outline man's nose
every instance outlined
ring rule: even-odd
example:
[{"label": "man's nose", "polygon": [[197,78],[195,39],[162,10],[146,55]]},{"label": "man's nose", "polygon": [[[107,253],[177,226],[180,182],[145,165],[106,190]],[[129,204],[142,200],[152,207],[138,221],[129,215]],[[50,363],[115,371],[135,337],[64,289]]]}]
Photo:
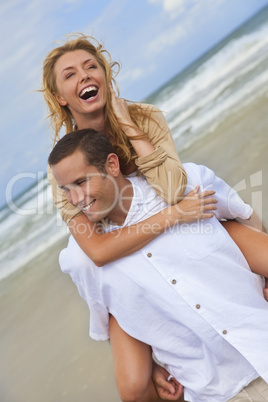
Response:
[{"label": "man's nose", "polygon": [[71,188],[69,192],[70,200],[67,200],[75,206],[77,206],[81,203],[83,202],[84,198],[84,194],[82,189],[78,186],[79,187]]}]

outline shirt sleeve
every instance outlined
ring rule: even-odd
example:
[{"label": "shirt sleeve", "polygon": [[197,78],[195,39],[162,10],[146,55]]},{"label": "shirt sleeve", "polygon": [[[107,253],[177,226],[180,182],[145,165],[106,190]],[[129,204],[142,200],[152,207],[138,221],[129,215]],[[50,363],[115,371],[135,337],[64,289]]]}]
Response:
[{"label": "shirt sleeve", "polygon": [[88,306],[90,312],[89,325],[89,334],[92,339],[100,341],[104,341],[109,339],[109,313],[107,309],[103,304],[103,303],[97,300],[93,300],[86,291],[85,285],[77,281],[73,280],[78,290],[79,294],[86,302]]},{"label": "shirt sleeve", "polygon": [[102,298],[100,286],[101,281],[100,278],[101,272],[80,248],[73,237],[70,235],[68,246],[61,251],[59,258],[59,262],[62,272],[69,275],[76,286],[81,297],[84,299],[88,306],[90,313],[89,335],[94,339],[103,341],[109,339],[109,312],[107,306],[104,305]]},{"label": "shirt sleeve", "polygon": [[68,224],[71,219],[83,213],[80,209],[77,208],[67,201],[66,196],[63,190],[59,188],[51,168],[48,164],[47,172],[47,176],[52,189],[52,192],[54,203],[56,207],[59,211],[62,218],[64,222]]},{"label": "shirt sleeve", "polygon": [[142,122],[139,128],[146,134],[151,142],[156,147],[155,151],[148,155],[136,159],[136,164],[140,172],[145,175],[148,181],[160,197],[169,204],[173,204],[179,201],[185,192],[185,187],[187,183],[187,175],[179,159],[172,136],[165,118],[162,112],[157,107],[150,105],[143,105],[143,107],[151,108],[151,115],[152,119],[145,118]]},{"label": "shirt sleeve", "polygon": [[249,219],[253,212],[252,207],[244,202],[235,190],[228,185],[225,181],[215,175],[215,173],[210,169],[204,166],[200,166],[203,186],[205,191],[206,190],[212,189],[216,191],[215,197],[218,201],[217,208],[215,214],[218,220],[225,219],[234,219],[238,218],[245,219]]}]

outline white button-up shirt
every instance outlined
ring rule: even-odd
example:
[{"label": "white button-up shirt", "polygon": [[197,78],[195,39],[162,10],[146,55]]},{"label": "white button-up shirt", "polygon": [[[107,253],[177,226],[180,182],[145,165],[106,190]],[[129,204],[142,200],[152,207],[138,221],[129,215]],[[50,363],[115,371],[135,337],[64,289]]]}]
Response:
[{"label": "white button-up shirt", "polygon": [[[243,255],[218,220],[214,218],[190,224],[182,224],[171,228],[140,250],[127,257],[122,258],[101,268],[96,267],[80,249],[71,236],[68,248],[62,251],[60,258],[61,269],[70,275],[77,286],[81,296],[86,300],[90,309],[90,336],[98,340],[105,340],[109,338],[109,312],[115,317],[122,328],[130,335],[152,346],[153,351],[159,361],[164,363],[168,371],[184,385],[185,399],[189,401],[224,402],[236,395],[240,390],[259,375],[268,381],[268,304],[263,297],[263,278],[252,273]],[[218,200],[217,218],[249,218],[252,211],[229,186],[206,167],[192,164],[184,164],[188,177],[189,190],[199,184],[204,189],[215,189]],[[124,225],[135,224],[167,206],[154,191],[144,178],[129,178],[134,188],[133,201]],[[107,230],[112,230],[118,228],[109,226]]]}]

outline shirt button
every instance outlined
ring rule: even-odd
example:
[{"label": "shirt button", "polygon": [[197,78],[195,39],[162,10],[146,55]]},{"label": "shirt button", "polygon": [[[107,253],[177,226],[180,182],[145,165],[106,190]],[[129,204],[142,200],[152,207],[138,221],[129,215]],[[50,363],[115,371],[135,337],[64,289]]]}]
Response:
[{"label": "shirt button", "polygon": [[170,282],[172,282],[172,284],[176,284],[178,282],[174,279]]},{"label": "shirt button", "polygon": [[149,253],[148,252],[147,257],[151,258],[149,257],[152,257],[152,255],[153,254]]},{"label": "shirt button", "polygon": [[196,309],[200,309],[201,305],[200,307],[200,304],[197,304],[196,307]]},{"label": "shirt button", "polygon": [[225,336],[227,334],[227,330],[223,330],[222,332]]}]

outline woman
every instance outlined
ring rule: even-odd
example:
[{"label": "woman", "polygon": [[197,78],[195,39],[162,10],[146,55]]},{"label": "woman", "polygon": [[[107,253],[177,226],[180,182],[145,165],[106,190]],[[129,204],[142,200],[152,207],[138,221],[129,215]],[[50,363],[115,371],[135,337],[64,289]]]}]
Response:
[{"label": "woman", "polygon": [[[109,53],[94,39],[80,35],[74,39],[70,38],[65,44],[51,51],[44,62],[43,77],[43,92],[50,111],[51,124],[55,132],[54,143],[59,137],[60,130],[65,126],[66,134],[74,129],[92,128],[107,135],[115,147],[120,158],[121,168],[124,174],[131,174],[137,171],[145,175],[148,181],[165,201],[172,204],[177,203],[184,193],[186,182],[186,174],[180,162],[167,124],[161,112],[151,105],[128,103],[116,96],[111,85],[114,81],[113,67],[120,65],[111,61]],[[156,215],[146,220],[146,224],[160,223],[161,229],[157,233],[139,230],[134,227],[123,229],[118,233],[102,233],[93,226],[82,212],[67,202],[64,192],[59,189],[49,168],[48,175],[52,186],[55,203],[59,209],[63,219],[68,225],[71,233],[84,252],[99,266],[139,249],[165,230],[167,221]],[[122,383],[122,371],[126,373],[130,372],[139,379],[140,372],[138,362],[136,370],[128,370],[128,360],[119,353],[123,343],[117,342],[122,334],[117,322],[111,317],[111,334],[112,347],[115,359],[115,369],[119,390]],[[215,208],[215,202],[212,197],[213,192],[205,192],[198,196],[195,189],[196,198],[185,205],[185,212],[196,211],[190,215],[190,220],[210,218]],[[181,222],[189,222],[189,214],[178,217]],[[234,236],[239,233],[240,227],[232,227],[226,230],[232,230]],[[133,340],[126,342],[129,354],[133,344]],[[147,348],[141,354],[151,356]],[[131,379],[127,376],[123,380],[128,384]],[[138,353],[134,353],[132,364]],[[250,251],[246,246],[245,253]],[[152,377],[149,372],[146,378]]]}]

